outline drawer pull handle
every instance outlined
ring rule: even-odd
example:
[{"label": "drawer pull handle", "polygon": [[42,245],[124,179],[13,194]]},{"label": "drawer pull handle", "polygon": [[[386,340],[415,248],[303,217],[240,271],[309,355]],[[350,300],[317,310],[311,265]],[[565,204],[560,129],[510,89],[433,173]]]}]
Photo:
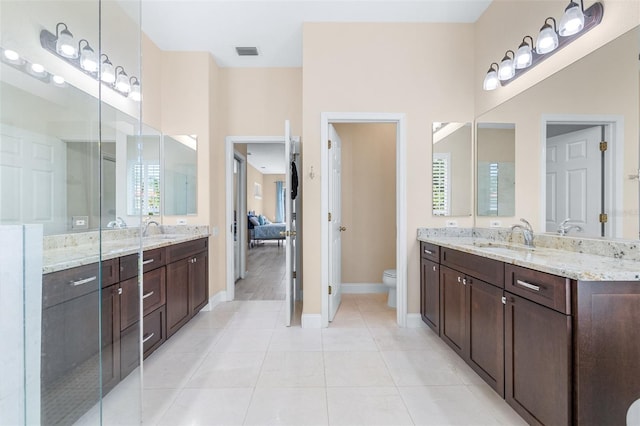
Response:
[{"label": "drawer pull handle", "polygon": [[463,285],[467,285],[467,281],[466,278],[462,278],[464,279],[462,281]]},{"label": "drawer pull handle", "polygon": [[540,291],[540,286],[535,285],[521,280],[517,280],[517,284],[526,288],[536,291]]},{"label": "drawer pull handle", "polygon": [[152,333],[146,337],[143,338],[142,343],[145,343],[153,337],[155,333]]},{"label": "drawer pull handle", "polygon": [[431,267],[433,268],[433,271],[436,271],[437,267],[436,269],[436,266]]},{"label": "drawer pull handle", "polygon": [[428,249],[424,249],[424,252],[427,254],[431,255],[435,254],[434,251]]},{"label": "drawer pull handle", "polygon": [[74,286],[77,286],[89,283],[90,282],[95,281],[97,278],[97,276],[94,276],[76,281],[72,281],[70,284]]},{"label": "drawer pull handle", "polygon": [[153,259],[144,260],[142,263],[142,265],[146,265],[154,262],[155,259],[151,258]]},{"label": "drawer pull handle", "polygon": [[154,294],[154,291],[150,291],[150,292],[143,295],[143,299],[145,299],[149,297]]}]

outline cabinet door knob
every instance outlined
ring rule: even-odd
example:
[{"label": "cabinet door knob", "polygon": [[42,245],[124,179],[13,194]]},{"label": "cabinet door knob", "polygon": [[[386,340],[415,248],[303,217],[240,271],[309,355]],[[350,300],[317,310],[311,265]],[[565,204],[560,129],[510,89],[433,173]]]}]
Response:
[{"label": "cabinet door knob", "polygon": [[431,267],[433,268],[433,271],[436,271],[437,267],[436,269],[436,266]]},{"label": "cabinet door knob", "polygon": [[464,279],[462,281],[463,285],[467,285],[467,281],[466,278],[462,278]]},{"label": "cabinet door knob", "polygon": [[457,278],[458,283],[461,283],[462,279],[459,275]]}]

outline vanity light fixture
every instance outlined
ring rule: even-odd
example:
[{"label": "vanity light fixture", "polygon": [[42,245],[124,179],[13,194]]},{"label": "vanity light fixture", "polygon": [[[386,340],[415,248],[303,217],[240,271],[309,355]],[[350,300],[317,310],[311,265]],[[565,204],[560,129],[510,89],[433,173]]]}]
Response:
[{"label": "vanity light fixture", "polygon": [[109,58],[105,53],[100,56],[105,58],[101,64],[101,73],[100,77],[102,81],[109,84],[113,84],[115,82],[116,78],[114,67]]},{"label": "vanity light fixture", "polygon": [[[88,41],[82,38],[78,44],[78,50],[80,53],[80,64],[81,68],[90,73],[96,73],[98,69],[98,61],[97,56],[94,51],[90,46]],[[85,42],[85,46],[81,48],[82,42]]]},{"label": "vanity light fixture", "polygon": [[580,0],[580,5],[571,0],[564,13],[560,21],[559,28],[559,35],[565,37],[579,33],[584,28],[585,20],[583,0]]},{"label": "vanity light fixture", "polygon": [[[516,52],[514,59],[514,63],[515,69],[523,69],[531,66],[533,57],[532,47],[534,44],[532,37],[528,35],[524,37],[522,42]],[[528,38],[531,40],[531,44],[527,43],[526,38]]]},{"label": "vanity light fixture", "polygon": [[5,59],[10,62],[13,63],[19,63],[20,61],[20,57],[18,53],[14,50],[10,49],[4,49],[3,54]]},{"label": "vanity light fixture", "polygon": [[[77,44],[73,43],[73,36],[65,23],[59,22],[56,27],[55,35],[44,28],[40,33],[40,43],[43,48],[94,79],[100,81],[126,98],[130,96],[132,100],[137,101],[141,100],[140,89],[140,83],[137,77],[129,77],[122,66],[114,67],[107,54],[97,55],[87,39],[81,39]],[[63,82],[57,85],[65,85],[64,78],[59,77]],[[26,70],[33,75],[33,71]],[[47,73],[47,79],[51,75]],[[137,84],[137,88],[131,87]],[[9,61],[3,59],[4,63]]]},{"label": "vanity light fixture", "polygon": [[[561,19],[559,27],[554,17],[546,18],[544,24],[541,28],[534,48],[534,39],[528,35],[524,37],[515,54],[508,50],[499,67],[494,61],[485,76],[483,83],[483,90],[495,90],[500,84],[506,85],[556,52],[601,23],[604,12],[604,5],[598,1],[585,10],[582,0],[578,6],[577,0],[570,0]],[[511,52],[512,56],[507,55]]]},{"label": "vanity light fixture", "polygon": [[[511,50],[508,50],[505,55],[501,62],[499,66],[498,75],[499,80],[502,81],[508,80],[514,77],[515,73],[514,60],[515,53]],[[511,53],[511,56],[508,54]]]},{"label": "vanity light fixture", "polygon": [[[498,64],[494,62],[490,66],[484,79],[483,85],[483,89],[489,91],[494,90],[500,85],[500,81],[498,77],[498,68],[499,68]],[[494,67],[495,64],[495,69]]]},{"label": "vanity light fixture", "polygon": [[[549,17],[545,19],[545,24],[541,27],[536,43],[536,52],[539,54],[546,54],[551,52],[558,47],[559,43],[558,35],[556,31],[556,21],[553,17]],[[548,22],[550,19],[553,23],[553,29]]]},{"label": "vanity light fixture", "polygon": [[57,75],[53,75],[52,77],[52,81],[54,84],[55,85],[59,87],[64,87],[66,84],[65,79],[61,76]]},{"label": "vanity light fixture", "polygon": [[[61,22],[56,25],[56,52],[60,55],[66,58],[77,58],[78,52],[73,41],[73,35],[68,29],[67,25]],[[64,28],[61,32],[59,29],[62,25]]]},{"label": "vanity light fixture", "polygon": [[133,76],[129,79],[130,83],[131,90],[129,94],[129,97],[133,100],[137,102],[140,102],[142,98],[140,83],[137,77]]}]

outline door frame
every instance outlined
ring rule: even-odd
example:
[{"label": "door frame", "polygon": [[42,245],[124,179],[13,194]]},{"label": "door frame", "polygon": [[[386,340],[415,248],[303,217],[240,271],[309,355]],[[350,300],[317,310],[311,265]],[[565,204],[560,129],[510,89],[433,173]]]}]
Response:
[{"label": "door frame", "polygon": [[619,216],[623,210],[623,173],[614,173],[614,170],[623,170],[624,162],[624,117],[617,115],[559,114],[546,114],[541,116],[541,147],[540,170],[540,218],[539,223],[540,229],[546,229],[546,173],[547,141],[547,124],[588,125],[596,126],[603,125],[607,126],[607,138],[610,142],[608,149],[610,155],[606,157],[605,167],[606,185],[605,192],[608,196],[606,203],[607,212],[610,223],[611,236],[607,234],[607,238],[622,238],[623,234],[622,221]]},{"label": "door frame", "polygon": [[[241,211],[246,211],[247,199],[247,187],[246,176],[247,164],[246,156],[238,152],[233,149],[232,158],[231,176],[232,182],[232,194],[230,206],[233,206],[233,201],[234,197],[238,197],[238,210],[236,228],[237,226],[238,243],[240,250],[239,259],[240,279],[246,278],[246,245],[239,243],[247,240],[247,216],[238,214]],[[238,189],[236,193],[233,193],[233,165],[236,158],[239,164],[238,169],[238,177],[237,181]],[[233,279],[235,284],[235,266],[232,261]],[[231,224],[233,227],[233,209],[231,209],[232,218]],[[234,257],[235,261],[235,247],[233,247]],[[231,226],[229,229],[232,230]]]},{"label": "door frame", "polygon": [[397,309],[397,324],[401,327],[406,327],[407,319],[407,216],[406,189],[406,115],[402,113],[390,113],[322,112],[320,125],[321,157],[321,252],[321,327],[329,327],[329,300],[328,296],[329,276],[329,228],[327,219],[328,215],[329,185],[327,169],[328,165],[328,144],[324,142],[328,140],[328,125],[336,123],[396,123],[396,231]]}]

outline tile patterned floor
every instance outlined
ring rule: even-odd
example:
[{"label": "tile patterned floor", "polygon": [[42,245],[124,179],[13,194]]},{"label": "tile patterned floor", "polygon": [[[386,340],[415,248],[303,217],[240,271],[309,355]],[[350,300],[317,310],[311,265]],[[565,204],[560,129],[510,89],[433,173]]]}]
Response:
[{"label": "tile patterned floor", "polygon": [[[386,294],[369,295],[343,295],[343,303],[332,325],[328,329],[316,330],[284,326],[284,303],[280,301],[236,301],[218,305],[213,311],[200,313],[144,362],[144,425],[472,425],[524,425],[524,421],[429,329],[398,329],[395,324],[395,311],[386,307]],[[103,409],[103,424],[134,424],[139,403],[135,396],[136,379],[128,378],[105,398]]]}]

